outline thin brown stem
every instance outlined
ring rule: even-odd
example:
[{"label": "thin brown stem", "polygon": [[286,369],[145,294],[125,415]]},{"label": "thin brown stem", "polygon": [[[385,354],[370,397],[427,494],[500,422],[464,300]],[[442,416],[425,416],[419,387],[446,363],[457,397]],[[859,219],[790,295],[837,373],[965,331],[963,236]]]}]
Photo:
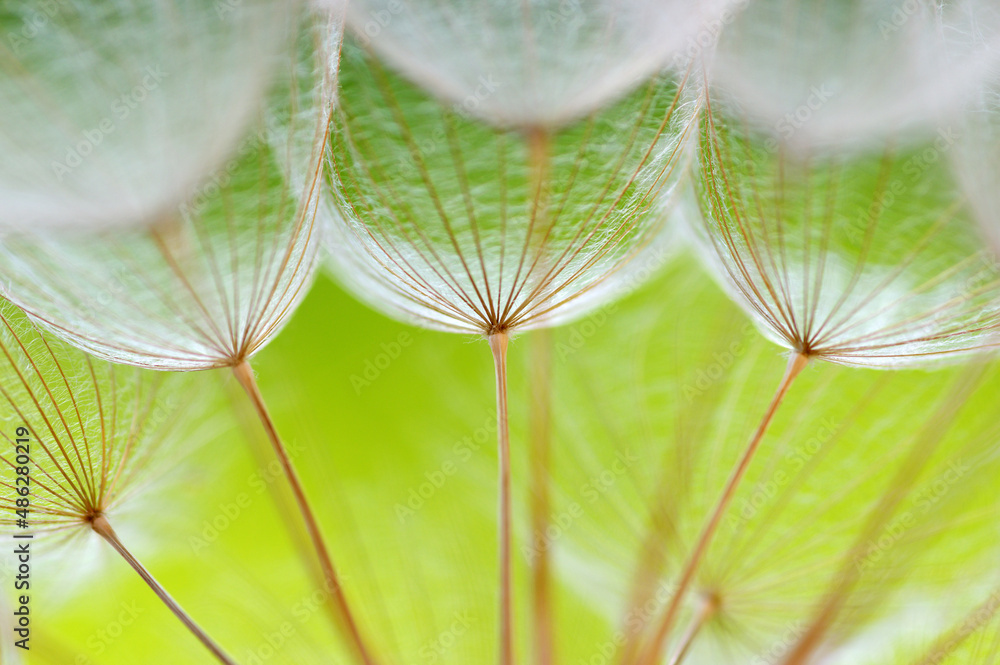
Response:
[{"label": "thin brown stem", "polygon": [[551,559],[549,549],[545,544],[544,535],[549,525],[550,503],[549,473],[551,454],[551,338],[547,328],[533,333],[531,372],[532,397],[531,406],[532,470],[532,501],[531,505],[532,529],[536,542],[543,544],[533,550],[532,567],[534,650],[536,665],[552,665],[555,661],[554,653],[551,576]]},{"label": "thin brown stem", "polygon": [[720,605],[720,600],[716,595],[712,595],[705,598],[700,608],[683,636],[677,649],[668,662],[668,665],[680,665],[689,652],[692,645],[697,636],[705,625],[718,610]]},{"label": "thin brown stem", "polygon": [[234,374],[249,397],[260,419],[291,488],[320,565],[328,592],[324,597],[333,604],[332,608],[350,646],[365,665],[375,665],[373,659],[351,610],[319,525],[291,459],[278,433],[261,394],[252,369],[246,360],[232,367]]},{"label": "thin brown stem", "polygon": [[664,613],[654,637],[641,654],[637,662],[644,665],[652,665],[660,660],[667,637],[675,622],[683,599],[692,582],[701,562],[711,543],[723,516],[747,470],[775,414],[791,384],[808,362],[808,355],[796,352],[790,358],[784,375],[768,408],[736,466],[733,470],[692,551],[682,572],[675,591]]},{"label": "thin brown stem", "polygon": [[494,360],[496,379],[499,473],[498,540],[499,568],[499,665],[514,665],[514,656],[512,591],[511,483],[507,388],[507,355],[508,337],[505,332],[496,332],[489,335],[489,342]]},{"label": "thin brown stem", "polygon": [[218,661],[227,665],[236,665],[236,661],[232,660],[214,640],[188,615],[151,574],[131,553],[123,544],[107,519],[104,515],[97,515],[91,522],[92,529],[111,545],[140,576],[157,596],[188,629],[214,656]]},{"label": "thin brown stem", "polygon": [[949,395],[925,424],[913,444],[906,458],[878,502],[870,512],[867,522],[857,536],[853,545],[845,554],[826,595],[809,624],[783,658],[782,665],[805,665],[822,645],[823,641],[852,594],[863,573],[863,567],[857,562],[865,560],[864,553],[870,542],[876,540],[914,487],[961,408],[967,403],[968,397],[979,381],[986,366],[977,364],[970,367]]}]

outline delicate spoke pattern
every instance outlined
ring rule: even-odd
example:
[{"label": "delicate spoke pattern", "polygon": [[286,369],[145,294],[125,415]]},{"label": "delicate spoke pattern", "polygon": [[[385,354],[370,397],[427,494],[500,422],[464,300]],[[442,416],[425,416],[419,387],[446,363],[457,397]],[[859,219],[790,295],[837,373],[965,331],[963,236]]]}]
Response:
[{"label": "delicate spoke pattern", "polygon": [[916,364],[996,344],[1000,315],[1000,270],[982,244],[948,173],[945,154],[953,145],[943,132],[932,142],[912,147],[887,145],[877,153],[842,153],[792,154],[739,119],[731,118],[713,102],[700,125],[699,190],[705,222],[699,229],[709,262],[727,287],[774,341],[800,352],[843,363],[880,366]]},{"label": "delicate spoke pattern", "polygon": [[[79,526],[96,516],[110,510],[137,489],[157,462],[169,465],[165,436],[183,404],[176,392],[164,389],[165,383],[179,379],[96,361],[64,345],[44,338],[13,306],[3,303],[0,312],[0,413],[30,430],[31,450],[31,528],[47,530]],[[15,430],[5,426],[3,434],[5,447],[0,459],[3,464],[0,523],[13,527],[18,489],[12,469],[16,468]]]},{"label": "delicate spoke pattern", "polygon": [[482,333],[535,327],[568,318],[601,301],[595,294],[660,237],[671,196],[685,165],[684,155],[697,106],[671,78],[658,77],[617,105],[559,132],[536,127],[522,132],[497,130],[468,117],[459,109],[446,107],[387,69],[355,45],[344,49],[340,70],[341,96],[331,144],[330,188],[332,200],[329,244],[335,273],[366,301],[393,315],[445,330]]},{"label": "delicate spoke pattern", "polygon": [[[990,488],[997,469],[996,368],[979,362],[973,369],[945,368],[937,372],[872,372],[815,362],[803,371],[762,441],[688,584],[684,583],[690,559],[699,552],[705,525],[732,477],[731,466],[771,397],[767,384],[779,379],[780,360],[735,311],[713,307],[723,297],[686,266],[676,266],[671,294],[648,292],[588,343],[605,353],[583,353],[560,359],[557,369],[553,479],[557,506],[582,506],[573,523],[543,542],[557,563],[554,569],[572,601],[558,604],[566,627],[580,604],[604,619],[605,632],[558,643],[570,662],[601,658],[624,665],[647,663],[710,664],[781,663],[810,631],[815,633],[807,663],[841,665],[932,662],[917,658],[934,654],[940,664],[991,663],[991,659],[941,656],[961,638],[981,656],[996,642],[996,538],[997,505]],[[658,660],[648,658],[666,613],[675,601],[679,604]],[[699,336],[675,334],[677,312],[685,312]],[[557,348],[572,339],[572,328],[554,332]],[[720,348],[738,358],[729,366]],[[818,617],[823,628],[809,630]]]},{"label": "delicate spoke pattern", "polygon": [[[274,84],[275,103],[258,113],[256,133],[182,205],[163,214],[153,229],[60,236],[12,235],[0,242],[0,271],[10,284],[10,297],[32,316],[64,338],[104,359],[160,369],[187,370],[236,365],[272,339],[308,288],[321,244],[314,223],[322,149],[326,141],[328,109],[324,102],[333,81],[327,47],[331,26],[322,23],[289,45],[289,55],[300,52],[299,68],[286,59],[282,78]],[[291,41],[297,31],[283,35]]]},{"label": "delicate spoke pattern", "polygon": [[[16,308],[0,300],[0,414],[11,416],[18,427],[3,430],[4,452],[0,454],[0,464],[5,472],[0,483],[0,526],[10,533],[35,533],[75,528],[93,529],[124,558],[177,617],[221,664],[232,665],[236,663],[196,624],[120,541],[107,516],[156,472],[163,473],[181,454],[175,444],[181,439],[166,435],[175,431],[180,420],[182,402],[178,378],[94,361],[75,349],[47,340]],[[172,390],[162,390],[165,382],[172,382]],[[193,402],[189,393],[183,399]]]}]

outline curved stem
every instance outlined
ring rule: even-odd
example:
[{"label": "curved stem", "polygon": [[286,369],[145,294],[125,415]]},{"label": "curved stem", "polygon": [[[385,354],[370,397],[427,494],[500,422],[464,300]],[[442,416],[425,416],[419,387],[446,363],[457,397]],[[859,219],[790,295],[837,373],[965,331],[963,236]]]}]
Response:
[{"label": "curved stem", "polygon": [[256,410],[290,486],[317,556],[329,594],[325,598],[332,600],[337,619],[343,622],[342,628],[350,645],[365,665],[373,665],[375,661],[372,657],[348,603],[338,574],[331,558],[319,525],[291,459],[279,435],[268,411],[250,365],[246,360],[233,367],[233,373],[246,392]]},{"label": "curved stem", "polygon": [[[544,544],[543,537],[549,525],[550,500],[549,473],[551,454],[551,339],[548,329],[542,328],[532,335],[531,385],[532,389],[531,416],[532,456],[532,534]],[[551,558],[548,546],[543,546],[533,550],[532,569],[534,648],[536,665],[551,665],[555,662],[553,632],[553,617],[551,579]]]},{"label": "curved stem", "polygon": [[511,529],[511,484],[507,389],[507,357],[508,335],[502,331],[489,335],[489,343],[493,355],[495,368],[497,405],[499,495],[498,518],[499,592],[499,636],[500,640],[499,659],[500,665],[514,665],[513,643],[512,568]]},{"label": "curved stem", "polygon": [[721,520],[748,468],[778,408],[791,384],[808,362],[808,356],[795,352],[790,358],[785,373],[767,410],[727,482],[685,565],[676,589],[666,609],[653,639],[642,653],[637,662],[646,665],[652,665],[660,660],[666,639],[676,620],[681,603],[716,532]]},{"label": "curved stem", "polygon": [[236,661],[232,660],[215,641],[210,638],[178,604],[157,581],[152,575],[130,552],[121,541],[104,515],[99,515],[91,521],[91,528],[113,547],[140,576],[160,599],[187,628],[213,655],[219,661],[227,665],[236,665]]}]

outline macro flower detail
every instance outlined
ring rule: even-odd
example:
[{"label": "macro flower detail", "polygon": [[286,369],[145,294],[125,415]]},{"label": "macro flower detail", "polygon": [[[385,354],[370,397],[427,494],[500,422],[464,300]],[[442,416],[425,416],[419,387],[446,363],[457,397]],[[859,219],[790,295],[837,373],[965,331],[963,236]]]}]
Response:
[{"label": "macro flower detail", "polygon": [[[790,149],[767,131],[756,130],[731,100],[721,101],[709,91],[699,129],[697,189],[704,219],[694,227],[710,271],[770,339],[790,350],[787,367],[770,403],[736,463],[681,568],[675,590],[656,622],[651,639],[631,647],[640,665],[651,665],[661,658],[682,611],[683,601],[719,534],[720,527],[792,385],[813,357],[843,364],[883,367],[921,365],[996,346],[1000,317],[1000,272],[983,248],[941,155],[955,140],[943,132],[932,147],[907,148],[889,143],[867,154],[852,146],[834,154]],[[798,659],[815,649],[825,619],[818,619],[814,635],[797,646]]]},{"label": "macro flower detail", "polygon": [[0,7],[0,519],[0,663],[7,665],[817,665],[1000,665],[999,475],[1000,265],[1000,4],[984,0],[41,0]]},{"label": "macro flower detail", "polygon": [[686,148],[698,108],[681,83],[668,76],[658,77],[617,104],[567,128],[537,127],[520,131],[497,130],[444,105],[413,86],[358,47],[345,46],[340,69],[340,97],[331,145],[330,185],[335,209],[330,215],[329,248],[334,273],[368,303],[399,318],[436,329],[481,333],[528,329],[565,320],[601,303],[590,296],[661,237],[677,183],[686,167]]},{"label": "macro flower detail", "polygon": [[974,98],[981,83],[990,80],[1000,60],[1000,11],[990,0],[946,0],[942,1],[850,0],[839,2],[801,2],[797,0],[756,0],[741,3],[743,8],[721,32],[717,50],[709,55],[712,84],[738,101],[746,115],[790,145],[811,148],[867,143],[907,129],[925,129],[945,120]]},{"label": "macro flower detail", "polygon": [[385,3],[380,0],[364,0],[348,3],[347,31],[359,45],[377,55],[392,68],[459,111],[503,128],[561,127],[599,111],[646,82],[667,64],[686,63],[733,10],[739,0],[706,0],[694,3],[677,0],[544,0],[523,4],[494,0],[467,2],[427,0],[403,0]]},{"label": "macro flower detail", "polygon": [[[362,299],[390,315],[433,329],[481,334],[488,339],[494,362],[497,402],[499,513],[499,663],[509,665],[515,661],[511,479],[507,387],[507,350],[511,334],[565,320],[601,304],[619,292],[608,284],[630,264],[660,246],[674,191],[685,169],[688,142],[697,114],[696,96],[687,94],[683,79],[667,73],[656,76],[625,99],[570,126],[495,127],[415,86],[360,45],[346,43],[341,54],[337,103],[330,143],[328,245],[333,273]],[[517,94],[516,90],[499,90],[498,96]]]},{"label": "macro flower detail", "polygon": [[[807,663],[922,665],[992,664],[998,632],[996,506],[988,489],[1000,463],[995,446],[1000,430],[989,408],[1000,379],[995,367],[948,366],[934,372],[871,371],[817,362],[800,377],[767,435],[684,596],[658,663],[789,665],[794,651]],[[669,268],[675,288],[666,293],[650,289],[594,342],[607,349],[635,345],[634,363],[606,354],[583,354],[556,364],[552,480],[559,499],[535,537],[552,552],[555,570],[573,565],[573,573],[557,577],[577,603],[606,618],[608,629],[602,634],[557,642],[561,661],[614,659],[634,665],[661,625],[664,609],[678,592],[679,577],[732,469],[724,461],[740,455],[746,422],[756,420],[771,396],[763,388],[781,373],[780,359],[735,306],[725,311],[703,306],[728,300],[710,281],[692,270],[696,262],[686,257]],[[693,377],[733,347],[739,360],[709,384],[687,393]],[[673,334],[675,311],[686,311],[701,335],[677,339]],[[607,416],[639,402],[641,414],[624,424]],[[613,530],[613,542],[593,536]],[[638,381],[653,370],[658,381]],[[556,340],[567,340],[568,331],[556,331]]]},{"label": "macro flower detail", "polygon": [[111,526],[110,518],[157,470],[164,471],[176,456],[177,440],[171,441],[169,431],[176,426],[183,402],[178,391],[163,389],[166,376],[96,361],[57,342],[46,339],[15,307],[0,301],[0,402],[9,422],[19,423],[16,429],[2,434],[8,449],[0,457],[4,470],[16,472],[14,478],[0,481],[0,525],[6,530],[31,534],[32,541],[19,541],[22,551],[29,552],[35,536],[46,532],[91,529],[109,543],[216,658],[227,665],[236,663],[184,611],[126,547]]},{"label": "macro flower detail", "polygon": [[292,490],[319,564],[318,586],[325,589],[332,621],[367,664],[372,662],[344,597],[338,573],[289,454],[271,418],[248,361],[277,334],[310,286],[322,246],[315,219],[324,150],[327,140],[336,63],[342,26],[338,15],[293,5],[283,6],[280,15],[281,43],[268,93],[255,109],[254,131],[223,167],[201,182],[195,193],[148,228],[71,234],[13,233],[0,240],[1,273],[9,285],[7,296],[37,322],[70,343],[105,360],[165,371],[188,371],[230,367],[255,410]]},{"label": "macro flower detail", "polygon": [[924,364],[996,345],[1000,314],[1000,271],[977,235],[975,225],[949,171],[947,156],[958,136],[947,128],[925,142],[895,145],[891,143],[861,151],[799,153],[786,150],[736,116],[715,107],[702,120],[699,146],[700,164],[699,188],[705,222],[700,228],[713,270],[770,339],[799,353],[840,363],[882,367]]},{"label": "macro flower detail", "polygon": [[60,234],[12,233],[0,240],[3,279],[9,284],[7,296],[58,335],[96,355],[109,360],[158,369],[184,371],[234,365],[249,357],[275,335],[310,283],[319,254],[319,234],[314,228],[315,192],[329,112],[321,97],[332,78],[318,44],[312,45],[311,68],[303,75],[292,66],[297,33],[289,26],[286,35],[285,67],[271,94],[278,103],[257,110],[254,133],[184,201],[162,215],[151,228]]},{"label": "macro flower detail", "polygon": [[136,227],[152,224],[191,196],[202,180],[222,165],[244,135],[266,93],[289,26],[288,13],[279,3],[245,0],[237,4],[174,0],[152,4],[133,1],[96,3],[60,2],[9,6],[0,11],[0,34],[4,35],[4,51],[0,59],[0,105],[5,109],[0,125],[0,148],[7,157],[0,166],[0,230],[26,231]]}]

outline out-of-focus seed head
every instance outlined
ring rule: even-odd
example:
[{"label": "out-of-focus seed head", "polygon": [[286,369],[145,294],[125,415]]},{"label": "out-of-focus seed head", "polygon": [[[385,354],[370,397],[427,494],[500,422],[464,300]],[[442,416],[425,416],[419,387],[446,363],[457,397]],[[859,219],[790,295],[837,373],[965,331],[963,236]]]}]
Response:
[{"label": "out-of-focus seed head", "polygon": [[713,83],[738,99],[749,116],[782,138],[789,147],[809,148],[845,143],[879,142],[885,135],[898,133],[903,127],[924,127],[939,121],[941,116],[960,108],[1000,59],[1000,8],[990,0],[754,0],[723,30],[712,66]]},{"label": "out-of-focus seed head", "polygon": [[36,231],[137,226],[152,224],[191,195],[204,177],[222,166],[253,120],[285,47],[285,36],[293,20],[293,4],[254,0],[207,2],[195,0],[93,2],[82,0],[35,3],[6,3],[0,12],[0,146],[4,158],[0,163],[0,230]]},{"label": "out-of-focus seed head", "polygon": [[714,40],[737,0],[534,0],[530,2],[429,0],[365,0],[349,3],[348,31],[364,48],[370,48],[393,67],[439,97],[470,114],[502,127],[557,127],[601,109],[639,85],[668,63],[682,63]]}]

